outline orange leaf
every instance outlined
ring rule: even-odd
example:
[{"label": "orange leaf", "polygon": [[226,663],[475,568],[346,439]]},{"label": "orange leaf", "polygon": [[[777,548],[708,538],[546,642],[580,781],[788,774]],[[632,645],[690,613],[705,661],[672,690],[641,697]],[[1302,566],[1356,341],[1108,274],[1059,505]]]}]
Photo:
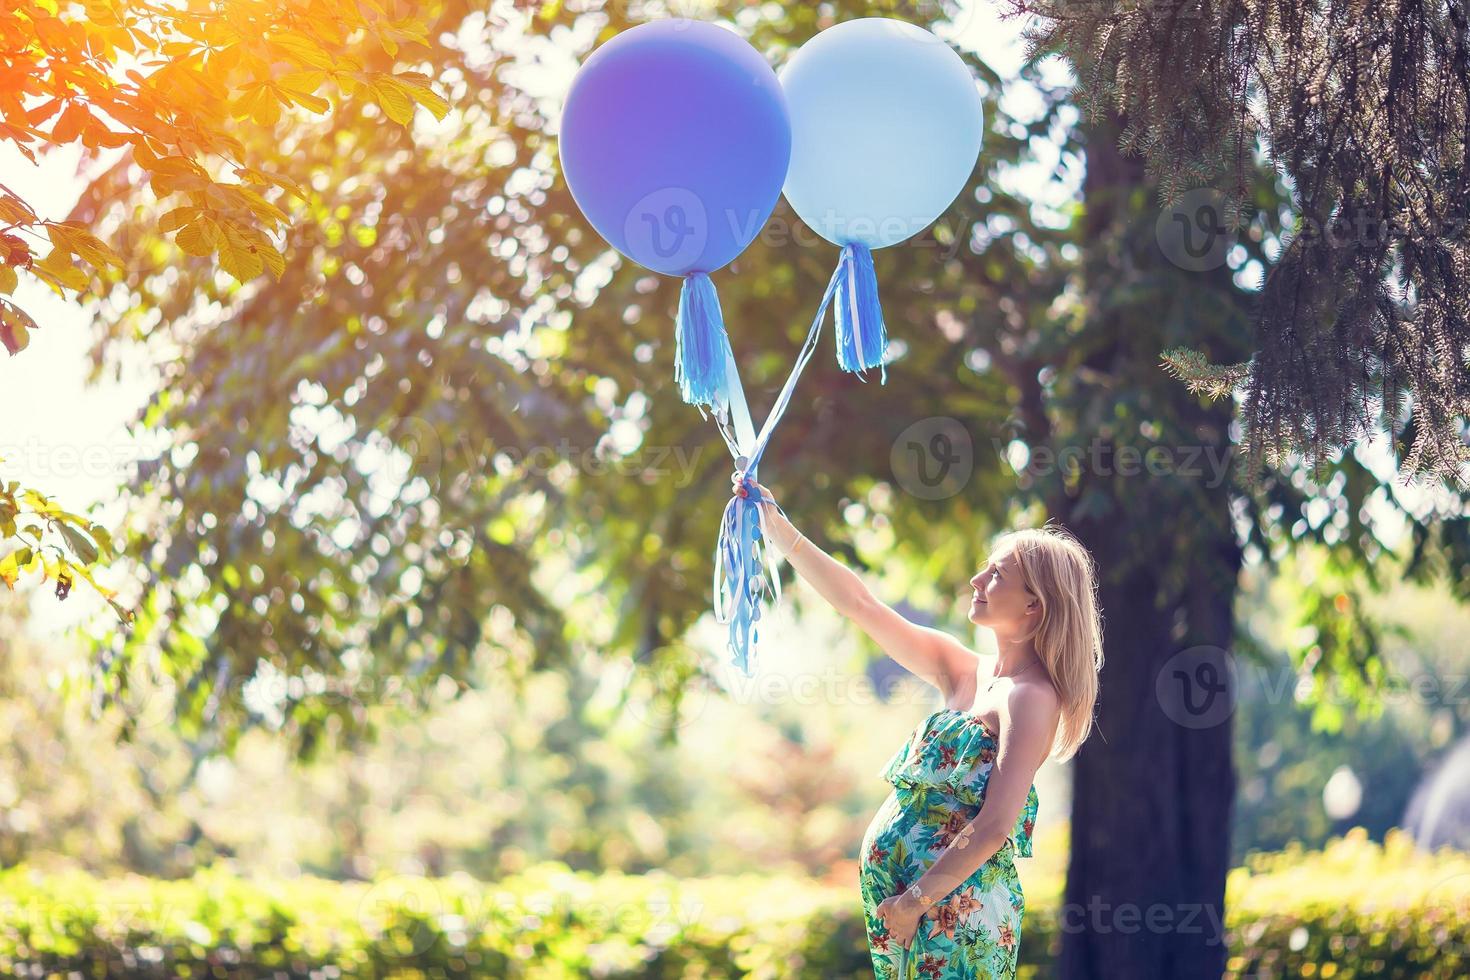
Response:
[{"label": "orange leaf", "polygon": [[29,122],[33,125],[39,125],[60,110],[63,104],[63,99],[55,98],[43,104],[28,111],[26,115]]},{"label": "orange leaf", "polygon": [[72,102],[67,107],[53,128],[50,138],[58,144],[64,144],[72,142],[81,132],[83,127],[91,120],[91,116],[84,104],[77,102]]}]

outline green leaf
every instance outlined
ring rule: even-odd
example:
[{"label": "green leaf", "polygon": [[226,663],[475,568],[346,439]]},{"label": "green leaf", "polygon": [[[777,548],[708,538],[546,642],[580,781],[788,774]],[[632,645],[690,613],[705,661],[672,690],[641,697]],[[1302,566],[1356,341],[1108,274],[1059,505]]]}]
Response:
[{"label": "green leaf", "polygon": [[88,534],[97,542],[98,550],[103,558],[109,558],[113,556],[113,544],[110,532],[103,526],[99,524],[91,524],[87,529]]},{"label": "green leaf", "polygon": [[61,533],[76,556],[84,564],[91,564],[97,561],[99,555],[97,546],[91,539],[69,524],[63,523],[59,525]]}]

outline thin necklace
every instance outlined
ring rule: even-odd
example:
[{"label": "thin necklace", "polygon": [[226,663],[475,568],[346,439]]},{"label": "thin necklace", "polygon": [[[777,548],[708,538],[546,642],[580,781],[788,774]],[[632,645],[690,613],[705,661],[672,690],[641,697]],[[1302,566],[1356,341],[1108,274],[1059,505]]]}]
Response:
[{"label": "thin necklace", "polygon": [[987,694],[991,690],[996,682],[1003,677],[1013,678],[1024,672],[1039,663],[1039,660],[1033,660],[1030,664],[1018,671],[1010,675],[1002,675],[1000,674],[994,675],[986,689]]}]

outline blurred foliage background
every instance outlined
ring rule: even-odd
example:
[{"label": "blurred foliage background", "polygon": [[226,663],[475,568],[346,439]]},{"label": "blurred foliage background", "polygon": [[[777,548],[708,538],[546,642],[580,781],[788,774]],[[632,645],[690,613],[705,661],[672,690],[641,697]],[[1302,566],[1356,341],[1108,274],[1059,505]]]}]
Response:
[{"label": "blurred foliage background", "polygon": [[[267,731],[251,731],[231,758],[202,752],[170,725],[171,691],[156,678],[135,677],[134,701],[93,712],[58,690],[87,660],[80,641],[23,639],[24,604],[13,597],[0,602],[0,632],[6,639],[0,722],[9,747],[0,770],[0,857],[5,864],[174,877],[220,863],[248,874],[370,879],[385,874],[469,874],[488,880],[552,859],[582,870],[665,871],[681,877],[749,872],[755,854],[762,869],[838,884],[855,882],[856,848],[869,818],[887,792],[876,771],[928,705],[930,693],[908,682],[885,690],[877,675],[832,653],[849,628],[796,593],[777,616],[793,637],[795,685],[770,675],[764,684],[725,692],[699,681],[687,697],[676,743],[666,738],[670,710],[658,685],[633,673],[631,664],[586,663],[580,689],[587,711],[571,711],[572,682],[550,674],[520,690],[490,662],[477,667],[475,690],[462,694],[451,684],[408,694],[358,692],[380,729],[377,740],[300,764],[287,743]],[[1345,713],[1336,731],[1317,728],[1298,673],[1279,655],[1243,670],[1235,754],[1242,784],[1234,821],[1232,862],[1294,843],[1313,849],[1359,825],[1376,841],[1403,821],[1416,784],[1470,727],[1467,698],[1413,693],[1406,682],[1428,676],[1456,685],[1464,672],[1458,640],[1470,626],[1465,609],[1435,590],[1402,583],[1380,598],[1384,618],[1403,627],[1384,652],[1399,685],[1384,694],[1379,716]],[[1032,881],[1053,880],[1065,869],[1069,787],[1065,765],[1042,769],[1038,856],[1017,866]],[[1244,591],[1239,612],[1254,640],[1267,650],[1293,630],[1293,577],[1281,577]],[[1356,806],[1333,799],[1328,786],[1342,769],[1361,787]],[[141,724],[131,743],[117,739],[124,711]]]}]

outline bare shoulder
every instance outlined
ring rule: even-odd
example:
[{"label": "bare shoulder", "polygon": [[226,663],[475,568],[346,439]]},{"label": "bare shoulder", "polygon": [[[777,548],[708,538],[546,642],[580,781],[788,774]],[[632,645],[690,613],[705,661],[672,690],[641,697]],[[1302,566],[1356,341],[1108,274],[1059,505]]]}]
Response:
[{"label": "bare shoulder", "polygon": [[1061,697],[1051,679],[1043,673],[1039,676],[1019,679],[1012,685],[1008,700],[1008,706],[1044,714],[1050,712],[1060,713],[1061,705]]},{"label": "bare shoulder", "polygon": [[1061,718],[1062,704],[1060,694],[1049,678],[1043,674],[1039,677],[1019,679],[1011,685],[1005,700],[1006,714],[1005,724],[1031,738],[1050,740]]}]

